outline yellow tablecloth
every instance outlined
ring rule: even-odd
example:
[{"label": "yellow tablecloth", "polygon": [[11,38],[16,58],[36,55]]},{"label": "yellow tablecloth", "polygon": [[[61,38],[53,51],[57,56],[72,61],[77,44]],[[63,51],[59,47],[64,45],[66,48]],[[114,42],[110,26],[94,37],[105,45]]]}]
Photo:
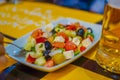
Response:
[{"label": "yellow tablecloth", "polygon": [[1,32],[5,32],[7,34],[15,37],[18,38],[34,29],[38,27],[42,27],[41,26],[46,24],[53,20],[57,19],[61,17],[69,17],[79,19],[84,21],[93,22],[93,23],[98,21],[102,19],[102,16],[101,15],[92,13],[79,10],[69,9],[67,8],[54,5],[45,3],[39,3],[35,2],[37,3],[26,2],[22,2],[22,3],[14,5],[12,4],[7,4],[0,6],[0,30]]},{"label": "yellow tablecloth", "polygon": [[[30,2],[23,2],[19,4],[8,4],[0,5],[0,31],[5,34],[11,36],[15,38],[18,38],[31,31],[36,28],[40,27],[52,21],[62,17],[68,17],[77,19],[93,23],[95,23],[101,20],[102,19],[102,15],[88,12],[80,10],[78,10],[62,7],[55,5],[46,3]],[[40,80],[82,80],[80,79],[89,80],[112,80],[108,78],[101,75],[95,73],[82,68],[81,67],[70,64],[64,68],[54,72],[52,72],[48,74]],[[17,62],[10,58],[6,55],[7,59],[8,57],[8,63],[7,61],[6,65],[0,66],[0,71],[1,71],[7,67]],[[87,53],[84,56],[90,59],[94,59],[94,56],[96,47],[95,47],[92,49]],[[5,37],[5,41],[10,41],[10,42],[12,41],[6,38]]]}]

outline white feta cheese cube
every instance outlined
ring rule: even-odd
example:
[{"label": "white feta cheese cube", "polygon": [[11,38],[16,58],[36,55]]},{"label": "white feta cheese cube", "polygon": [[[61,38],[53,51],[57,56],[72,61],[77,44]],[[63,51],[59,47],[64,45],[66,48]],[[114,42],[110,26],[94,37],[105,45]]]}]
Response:
[{"label": "white feta cheese cube", "polygon": [[43,43],[38,43],[37,45],[36,43],[35,49],[37,53],[47,50],[45,48],[45,44]]},{"label": "white feta cheese cube", "polygon": [[80,44],[80,40],[79,37],[74,37],[76,38],[73,38],[72,42],[78,46]]},{"label": "white feta cheese cube", "polygon": [[50,35],[46,32],[44,32],[42,36],[48,38],[49,36]]},{"label": "white feta cheese cube", "polygon": [[61,36],[56,36],[54,40],[54,42],[65,42],[65,39]]},{"label": "white feta cheese cube", "polygon": [[85,47],[87,47],[92,43],[90,39],[88,38],[87,38],[82,41],[82,45]]},{"label": "white feta cheese cube", "polygon": [[53,50],[48,54],[51,56],[52,56],[58,53],[62,53],[62,50],[58,49],[59,50]]},{"label": "white feta cheese cube", "polygon": [[54,26],[51,22],[49,25],[48,23],[45,27],[45,31],[50,32],[51,32],[54,27]]},{"label": "white feta cheese cube", "polygon": [[72,50],[68,51],[63,52],[63,56],[64,55],[66,59],[70,59],[70,58],[74,57],[74,51]]}]

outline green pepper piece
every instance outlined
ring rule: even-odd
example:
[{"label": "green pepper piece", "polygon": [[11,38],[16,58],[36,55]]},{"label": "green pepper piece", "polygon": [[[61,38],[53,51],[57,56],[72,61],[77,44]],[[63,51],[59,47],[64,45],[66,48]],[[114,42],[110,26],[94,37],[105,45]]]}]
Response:
[{"label": "green pepper piece", "polygon": [[80,52],[79,50],[78,50],[74,52],[74,56],[78,55]]}]

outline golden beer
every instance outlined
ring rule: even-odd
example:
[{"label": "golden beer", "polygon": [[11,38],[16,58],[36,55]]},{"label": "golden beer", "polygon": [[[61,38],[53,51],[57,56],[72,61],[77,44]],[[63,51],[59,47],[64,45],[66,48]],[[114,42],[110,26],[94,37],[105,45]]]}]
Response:
[{"label": "golden beer", "polygon": [[[109,71],[116,73],[120,73],[120,5],[118,6],[116,6],[120,3],[115,2],[117,3],[113,2],[115,3],[111,2],[114,4],[107,4],[105,7],[104,13],[104,17],[102,27],[103,25],[102,35],[100,40],[98,49],[96,55],[96,60],[99,65],[105,69],[107,69]],[[117,1],[119,0],[114,0]]]}]

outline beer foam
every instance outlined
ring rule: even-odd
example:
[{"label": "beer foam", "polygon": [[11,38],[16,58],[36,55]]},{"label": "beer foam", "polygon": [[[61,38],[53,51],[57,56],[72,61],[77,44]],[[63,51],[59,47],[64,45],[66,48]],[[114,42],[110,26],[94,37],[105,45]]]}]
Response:
[{"label": "beer foam", "polygon": [[120,0],[108,0],[108,4],[112,7],[120,9]]}]

